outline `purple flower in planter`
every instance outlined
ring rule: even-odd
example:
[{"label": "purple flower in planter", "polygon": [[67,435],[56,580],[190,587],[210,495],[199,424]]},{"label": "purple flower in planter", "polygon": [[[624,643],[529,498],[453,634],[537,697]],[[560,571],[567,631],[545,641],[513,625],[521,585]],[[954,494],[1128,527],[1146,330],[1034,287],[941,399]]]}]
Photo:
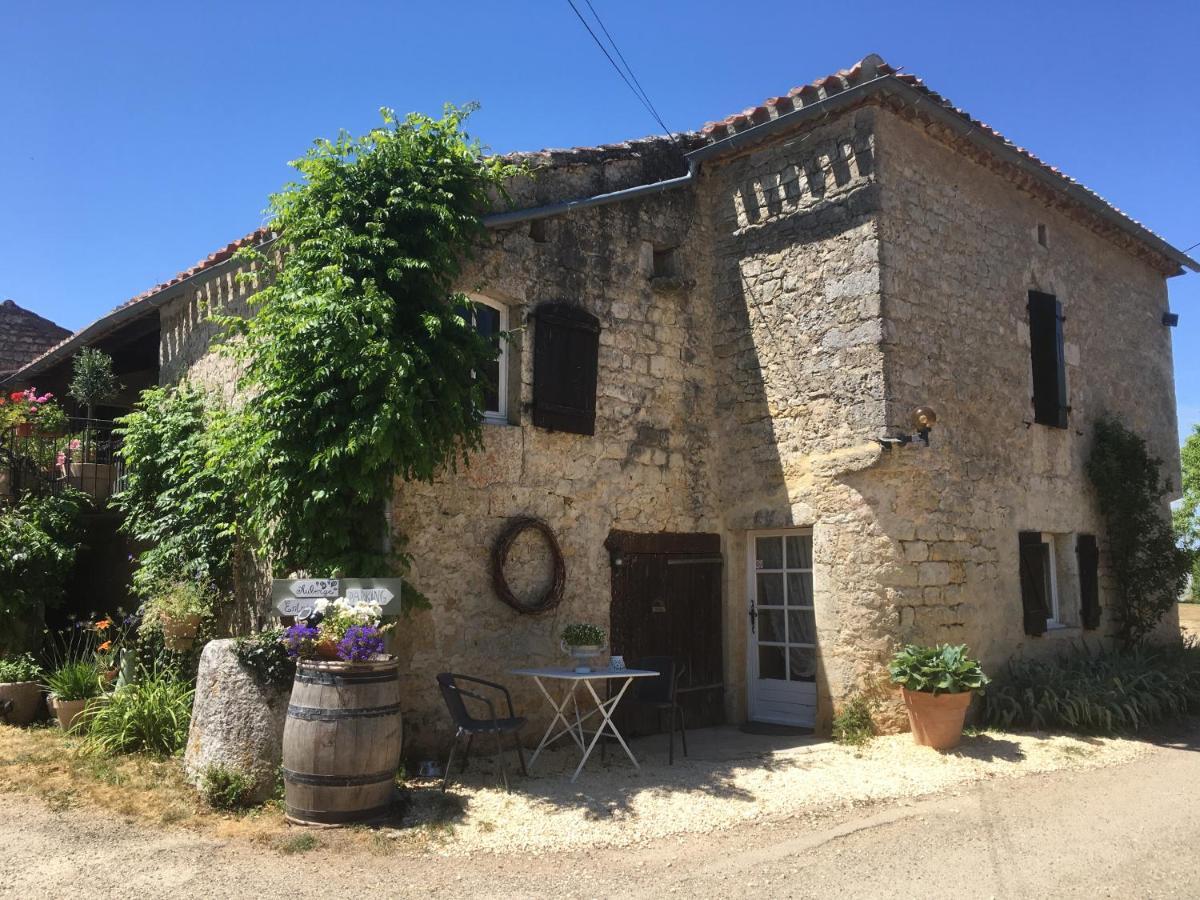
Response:
[{"label": "purple flower in planter", "polygon": [[318,634],[317,628],[302,624],[295,624],[286,629],[283,636],[283,642],[287,649],[288,656],[294,658],[311,656]]},{"label": "purple flower in planter", "polygon": [[359,662],[367,661],[375,655],[384,651],[384,640],[382,634],[375,626],[367,625],[357,625],[349,628],[337,645],[337,655],[342,661]]}]

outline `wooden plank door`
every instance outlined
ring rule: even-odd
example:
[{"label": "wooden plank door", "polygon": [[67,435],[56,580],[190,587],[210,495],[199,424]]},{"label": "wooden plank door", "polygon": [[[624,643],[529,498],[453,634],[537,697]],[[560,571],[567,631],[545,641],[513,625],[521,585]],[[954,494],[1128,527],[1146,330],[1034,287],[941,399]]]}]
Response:
[{"label": "wooden plank door", "polygon": [[[680,683],[679,703],[684,709],[689,728],[722,723],[724,715],[722,589],[722,562],[717,535],[632,535],[614,554],[610,624],[612,653],[623,655],[628,664],[647,656],[670,656],[685,668]],[[655,711],[622,704],[617,726],[631,734],[645,734],[661,730]]]}]

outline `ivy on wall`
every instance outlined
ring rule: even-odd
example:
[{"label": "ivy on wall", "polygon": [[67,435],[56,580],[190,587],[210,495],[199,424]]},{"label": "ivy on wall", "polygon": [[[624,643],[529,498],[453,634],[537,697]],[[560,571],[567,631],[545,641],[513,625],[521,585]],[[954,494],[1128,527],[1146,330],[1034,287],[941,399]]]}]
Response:
[{"label": "ivy on wall", "polygon": [[239,427],[225,432],[223,454],[235,467],[247,510],[246,522],[261,551],[281,571],[296,569],[327,573],[384,574],[396,560],[385,549],[385,508],[396,478],[429,480],[480,444],[484,387],[474,375],[498,355],[498,346],[479,336],[468,319],[468,298],[452,289],[465,261],[484,234],[479,215],[517,169],[497,158],[487,158],[461,128],[468,111],[448,107],[441,119],[413,114],[401,120],[384,109],[384,124],[363,137],[318,141],[304,157],[292,163],[303,179],[271,198],[271,212],[285,249],[277,269],[261,252],[245,251],[257,264],[260,290],[251,298],[252,317],[224,321],[239,338],[230,345],[246,363],[241,389],[254,398],[240,412]]},{"label": "ivy on wall", "polygon": [[1104,419],[1096,425],[1095,442],[1085,470],[1097,491],[1102,515],[1105,520],[1111,569],[1117,586],[1118,604],[1116,610],[1117,636],[1128,648],[1142,643],[1182,593],[1193,555],[1178,544],[1165,506],[1170,487],[1160,473],[1162,461],[1151,456],[1143,439],[1116,421]]}]

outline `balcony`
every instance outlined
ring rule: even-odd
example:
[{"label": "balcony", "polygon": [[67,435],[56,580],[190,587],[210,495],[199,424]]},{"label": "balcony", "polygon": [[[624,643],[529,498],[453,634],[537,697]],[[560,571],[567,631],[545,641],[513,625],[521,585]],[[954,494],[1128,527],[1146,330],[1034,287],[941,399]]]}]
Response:
[{"label": "balcony", "polygon": [[34,425],[19,425],[0,433],[0,502],[15,502],[30,496],[42,496],[59,493],[68,486],[88,494],[101,503],[123,488],[124,466],[118,452],[121,443],[111,420],[68,418],[66,427],[55,433],[39,432]]}]

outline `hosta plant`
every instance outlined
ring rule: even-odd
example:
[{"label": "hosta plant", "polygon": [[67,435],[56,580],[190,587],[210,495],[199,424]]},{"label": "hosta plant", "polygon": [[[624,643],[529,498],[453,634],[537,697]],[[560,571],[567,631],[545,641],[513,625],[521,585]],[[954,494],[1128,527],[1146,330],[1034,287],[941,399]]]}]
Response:
[{"label": "hosta plant", "polygon": [[990,680],[984,673],[979,662],[969,656],[966,645],[943,645],[933,647],[905,646],[894,655],[889,665],[890,681],[910,691],[935,694],[948,693],[962,693],[983,688]]}]

